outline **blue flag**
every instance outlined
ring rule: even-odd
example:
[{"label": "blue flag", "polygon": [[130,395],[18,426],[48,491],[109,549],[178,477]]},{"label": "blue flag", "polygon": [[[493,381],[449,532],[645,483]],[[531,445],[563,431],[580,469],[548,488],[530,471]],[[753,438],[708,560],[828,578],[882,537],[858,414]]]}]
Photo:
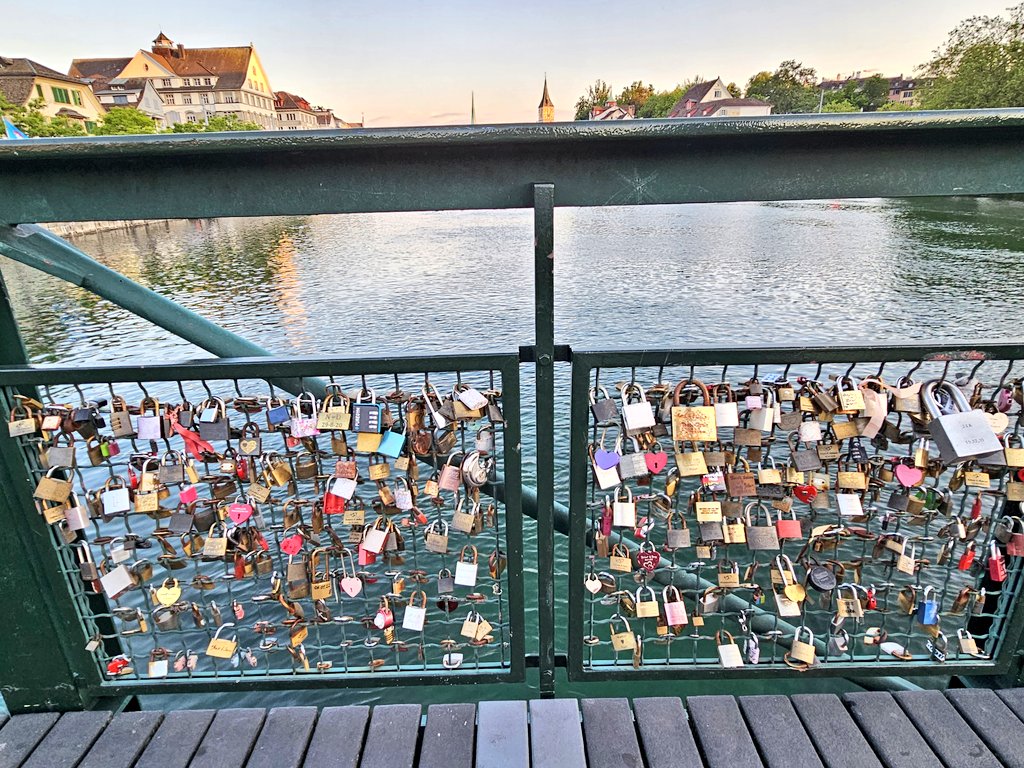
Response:
[{"label": "blue flag", "polygon": [[15,126],[11,120],[5,116],[3,118],[3,124],[6,133],[6,137],[10,139],[27,139],[28,137],[25,133]]}]

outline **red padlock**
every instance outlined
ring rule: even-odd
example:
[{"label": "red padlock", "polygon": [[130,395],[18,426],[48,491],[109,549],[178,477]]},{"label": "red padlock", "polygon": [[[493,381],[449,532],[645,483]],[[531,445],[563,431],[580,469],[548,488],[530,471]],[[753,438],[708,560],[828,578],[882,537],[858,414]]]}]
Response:
[{"label": "red padlock", "polygon": [[249,463],[248,459],[242,459],[236,462],[236,476],[242,481],[247,481],[249,474]]},{"label": "red padlock", "polygon": [[979,492],[975,497],[971,510],[971,516],[972,520],[976,520],[980,518],[982,514],[982,508],[981,495]]},{"label": "red padlock", "polygon": [[130,465],[128,468],[128,474],[129,486],[132,491],[137,490],[139,483],[139,479],[133,468]]},{"label": "red padlock", "polygon": [[973,564],[976,554],[976,546],[974,542],[970,542],[964,552],[960,557],[958,563],[958,569],[961,571],[968,571]]},{"label": "red padlock", "polygon": [[369,565],[375,563],[377,558],[377,554],[365,549],[361,544],[358,549],[358,564],[362,566]]},{"label": "red padlock", "polygon": [[383,598],[373,621],[375,627],[383,630],[394,625],[394,617],[388,603],[387,598]]},{"label": "red padlock", "polygon": [[1004,557],[996,542],[992,542],[990,552],[990,556],[988,561],[989,575],[992,580],[996,582],[1002,582],[1006,580],[1007,574]]},{"label": "red padlock", "polygon": [[871,610],[877,609],[877,600],[875,591],[873,587],[866,590],[866,609]]},{"label": "red padlock", "polygon": [[613,516],[612,509],[606,496],[606,501],[601,514],[600,529],[602,534],[606,537],[610,535],[612,530]]},{"label": "red padlock", "polygon": [[119,675],[124,673],[130,666],[130,660],[124,655],[114,656],[107,665],[107,670],[110,675]]}]

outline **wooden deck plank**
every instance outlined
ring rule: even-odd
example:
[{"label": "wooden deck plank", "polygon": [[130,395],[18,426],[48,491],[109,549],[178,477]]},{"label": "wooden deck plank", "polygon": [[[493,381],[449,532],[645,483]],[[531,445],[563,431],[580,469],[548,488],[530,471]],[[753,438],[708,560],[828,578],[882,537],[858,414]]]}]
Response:
[{"label": "wooden deck plank", "polygon": [[368,706],[325,707],[321,712],[307,750],[304,765],[310,768],[356,768],[359,761],[370,710]]},{"label": "wooden deck plank", "polygon": [[998,768],[1000,763],[973,728],[961,718],[956,709],[941,691],[925,690],[921,691],[900,691],[893,694],[896,700],[932,749],[942,760],[948,768]]},{"label": "wooden deck plank", "polygon": [[180,710],[166,713],[161,724],[150,740],[134,768],[186,768],[207,731],[216,713],[216,710]]},{"label": "wooden deck plank", "polygon": [[644,768],[636,731],[628,699],[622,698],[604,698],[602,699],[582,699],[581,704],[583,723],[583,730],[586,746],[589,768]]},{"label": "wooden deck plank", "polygon": [[820,757],[827,768],[881,768],[881,764],[870,745],[839,698],[833,694],[799,694],[789,697]]},{"label": "wooden deck plank", "polygon": [[140,711],[136,712],[120,712],[110,721],[80,764],[78,768],[131,768],[144,749],[163,718],[163,713],[152,711]]},{"label": "wooden deck plank", "polygon": [[195,768],[242,768],[245,764],[262,726],[266,715],[265,710],[256,708],[218,710],[190,763]]},{"label": "wooden deck plank", "polygon": [[81,711],[64,713],[38,745],[24,764],[27,768],[72,768],[77,764],[103,731],[113,715],[108,711]]},{"label": "wooden deck plank", "polygon": [[1024,721],[1024,689],[1020,688],[1006,689],[996,690],[995,693],[1020,720]]},{"label": "wooden deck plank", "polygon": [[478,703],[476,746],[476,768],[529,768],[530,763],[529,736],[526,701],[487,701]]},{"label": "wooden deck plank", "polygon": [[649,768],[703,768],[703,763],[690,728],[688,716],[679,697],[648,697],[634,699],[633,704],[637,725],[643,744],[643,749]]},{"label": "wooden deck plank", "polygon": [[701,747],[709,768],[734,768],[740,765],[751,768],[763,765],[734,697],[726,695],[703,695],[689,697],[686,703]]},{"label": "wooden deck plank", "polygon": [[60,717],[59,713],[46,712],[17,715],[9,719],[0,732],[0,768],[17,768],[31,753],[36,746],[46,735]]},{"label": "wooden deck plank", "polygon": [[373,709],[361,763],[361,768],[414,768],[422,707],[417,704],[376,705]]},{"label": "wooden deck plank", "polygon": [[771,768],[822,768],[823,764],[800,719],[787,696],[780,695],[740,696],[739,702],[748,727],[756,742],[764,762]]},{"label": "wooden deck plank", "polygon": [[280,707],[270,709],[247,763],[246,768],[300,768],[317,718],[317,709],[314,705],[302,707]]},{"label": "wooden deck plank", "polygon": [[575,699],[547,699],[545,700],[533,700],[529,703],[532,768],[587,768],[586,757],[578,703]]},{"label": "wooden deck plank", "polygon": [[438,704],[428,706],[426,723],[421,743],[418,764],[419,768],[473,768],[476,708],[475,704]]},{"label": "wooden deck plank", "polygon": [[1024,725],[997,695],[994,691],[985,689],[952,689],[945,692],[947,697],[963,718],[977,733],[1001,762],[1010,768],[1024,768]]},{"label": "wooden deck plank", "polygon": [[891,695],[886,692],[855,692],[843,694],[843,698],[849,708],[852,715],[887,768],[934,768],[941,763],[916,728]]}]

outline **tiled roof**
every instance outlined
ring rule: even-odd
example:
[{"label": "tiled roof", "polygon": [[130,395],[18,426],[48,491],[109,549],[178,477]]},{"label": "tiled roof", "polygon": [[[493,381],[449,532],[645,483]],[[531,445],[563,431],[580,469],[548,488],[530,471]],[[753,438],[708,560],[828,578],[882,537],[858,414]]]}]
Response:
[{"label": "tiled roof", "polygon": [[0,91],[9,102],[20,105],[24,104],[30,99],[34,78],[39,77],[80,85],[87,85],[83,80],[64,74],[26,58],[11,58],[0,56]]},{"label": "tiled roof", "polygon": [[695,84],[681,97],[680,102],[684,102],[688,100],[699,102],[704,98],[718,80],[717,78],[714,80]]},{"label": "tiled roof", "polygon": [[669,117],[695,117],[712,115],[720,109],[724,107],[746,106],[755,107],[761,107],[770,106],[769,102],[756,99],[740,98],[728,98],[700,103],[687,110],[681,99],[669,114]]},{"label": "tiled roof", "polygon": [[108,81],[116,77],[127,65],[132,58],[101,58],[99,59],[74,59],[69,70],[70,76],[101,82]]},{"label": "tiled roof", "polygon": [[274,96],[275,110],[297,110],[311,112],[315,111],[307,100],[297,95],[282,91],[275,91]]}]

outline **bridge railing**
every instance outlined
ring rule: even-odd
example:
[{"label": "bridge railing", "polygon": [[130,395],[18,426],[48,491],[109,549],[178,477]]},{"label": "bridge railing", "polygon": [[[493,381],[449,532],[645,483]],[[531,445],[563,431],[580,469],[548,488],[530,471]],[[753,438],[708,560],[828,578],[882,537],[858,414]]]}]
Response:
[{"label": "bridge railing", "polygon": [[[99,264],[69,244],[30,226],[38,222],[468,209],[533,208],[536,325],[533,343],[519,350],[518,361],[536,366],[536,490],[523,487],[505,447],[505,484],[492,490],[506,499],[510,580],[519,493],[524,511],[537,515],[538,633],[535,647],[542,696],[553,696],[558,655],[555,646],[555,533],[570,523],[554,489],[555,368],[572,360],[574,380],[572,512],[569,669],[571,676],[634,673],[593,642],[606,643],[607,595],[592,599],[583,582],[588,567],[582,531],[599,506],[590,506],[583,453],[590,435],[581,394],[612,366],[637,366],[638,382],[655,384],[663,377],[647,365],[716,366],[702,375],[722,377],[721,365],[801,365],[815,361],[866,363],[869,358],[847,349],[810,358],[799,352],[747,351],[741,361],[725,353],[682,352],[657,361],[638,353],[575,353],[556,336],[554,324],[554,206],[648,205],[705,202],[1024,193],[1024,110],[987,110],[967,112],[776,117],[772,118],[638,121],[616,127],[589,123],[409,129],[0,141],[0,254],[87,289],[224,358],[271,354]],[[0,601],[14,630],[0,634],[0,685],[11,709],[76,708],[116,690],[186,685],[168,679],[107,679],[107,668],[123,640],[108,637],[121,619],[102,601],[70,591],[72,565],[55,534],[36,514],[33,498],[39,471],[25,438],[0,437],[0,523],[11,534],[0,538]],[[1016,564],[1012,561],[997,604],[984,601],[981,618],[992,621],[981,643],[992,661],[959,659],[954,651],[940,670],[1006,670],[1018,620],[1006,597],[1016,595]],[[279,361],[245,371],[245,377],[266,382],[281,376],[471,373],[454,355],[437,371],[419,358],[409,358],[401,371],[380,361],[323,361],[316,371]],[[332,667],[295,674],[286,649],[273,665],[280,675],[222,669],[206,679],[198,665],[186,684],[280,685],[307,675],[341,685],[364,674],[331,659]],[[713,641],[664,643],[654,628],[651,641],[641,631],[641,671],[665,652],[668,666],[715,676]],[[0,366],[24,366],[28,360],[6,289],[0,284]],[[6,369],[2,381],[9,406],[16,394],[35,398],[54,372]],[[523,662],[512,625],[507,666],[475,669],[467,656],[460,671],[437,670],[446,680],[476,674],[520,676]],[[221,381],[214,369],[188,366],[164,374],[162,387],[179,380],[189,394],[200,380]],[[859,649],[842,661],[820,652],[818,668],[859,675],[871,666]],[[130,368],[106,371],[91,384],[153,383],[153,372]],[[515,393],[512,359],[500,356],[471,363],[501,373],[504,394]],[[876,354],[873,361],[925,361],[925,349]],[[762,647],[765,674],[782,674],[775,648]],[[687,570],[690,560],[678,554],[676,572],[696,579],[711,573]],[[930,665],[918,657],[885,667],[899,672]],[[777,433],[761,448],[785,459]],[[515,587],[508,583],[509,622],[515,622]],[[824,620],[820,600],[807,606],[814,621]],[[424,675],[403,662],[401,674]],[[133,649],[132,674],[143,675]],[[764,619],[756,611],[747,619],[761,627]],[[895,630],[895,613],[885,623]],[[506,417],[519,410],[506,404]]]}]

